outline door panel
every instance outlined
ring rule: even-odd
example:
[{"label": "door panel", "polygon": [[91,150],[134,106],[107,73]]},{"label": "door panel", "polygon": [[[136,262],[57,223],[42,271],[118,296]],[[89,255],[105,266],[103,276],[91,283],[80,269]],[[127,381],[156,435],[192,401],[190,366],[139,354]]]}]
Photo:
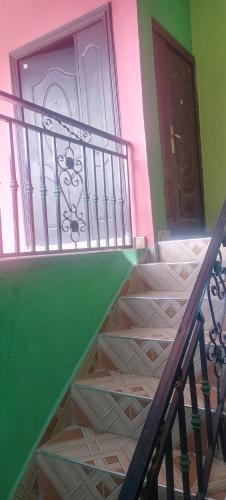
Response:
[{"label": "door panel", "polygon": [[111,82],[110,63],[109,59],[106,28],[103,22],[100,21],[76,33],[75,39],[80,97],[81,109],[81,121],[91,124],[95,127],[112,133],[116,133],[115,126],[115,118],[112,110],[113,106]]},{"label": "door panel", "polygon": [[[111,76],[106,27],[102,21],[99,21],[86,28],[79,31],[75,34],[75,44],[77,60],[77,70],[79,86],[79,95],[81,115],[81,121],[85,123],[91,124],[95,127],[113,134],[116,134],[115,114],[114,116]],[[97,186],[97,195],[99,200],[104,200],[104,168],[106,173],[106,191],[108,194],[108,198],[112,198],[113,187],[112,184],[110,159],[108,155],[103,158],[102,153],[96,151],[95,155]],[[104,202],[99,204],[98,212],[100,231],[100,237],[103,238],[106,221],[105,205]],[[95,137],[95,144],[105,148],[115,149],[115,145],[110,143],[107,139]],[[113,223],[113,205],[109,203],[108,208],[109,228],[110,236],[114,230]],[[116,164],[114,181],[116,192],[119,192],[119,187],[120,181]],[[91,175],[89,181],[89,190],[93,192],[92,188],[93,180]],[[89,217],[93,218],[94,214],[92,212]],[[92,136],[90,140],[92,143]]]},{"label": "door panel", "polygon": [[[23,98],[72,118],[78,118],[78,112],[77,79],[73,40],[71,39],[70,45],[54,50],[47,50],[43,53],[24,58],[19,62],[22,92]],[[32,183],[34,188],[33,193],[33,198],[35,225],[36,243],[42,246],[44,243],[44,236],[43,225],[41,221],[42,207],[42,200],[40,195],[41,187],[41,155],[40,138],[38,134],[34,132],[29,132],[29,146],[31,161],[31,169]],[[43,134],[43,142],[44,164],[46,178],[47,200],[48,226],[50,245],[55,245],[57,238],[56,207],[55,184],[55,170],[56,166],[54,156],[55,152],[52,138]],[[59,133],[64,133],[64,128],[57,122],[39,114],[25,111],[25,119],[31,123]],[[64,152],[68,145],[67,141],[57,141],[57,153],[64,156]],[[29,206],[25,197],[26,209],[27,220],[29,218]],[[62,209],[66,209],[64,201],[62,199]],[[76,202],[78,202],[78,189],[76,192]],[[29,230],[29,219],[27,225]],[[82,186],[79,187],[81,192]]]},{"label": "door panel", "polygon": [[153,36],[159,115],[161,143],[164,171],[164,176],[166,207],[168,226],[172,234],[189,234],[203,231],[203,210],[201,170],[199,152],[199,139],[197,125],[196,105],[193,68],[193,64],[165,40],[159,33],[154,30]]},{"label": "door panel", "polygon": [[[116,133],[108,42],[105,22],[101,20],[82,29],[53,49],[46,49],[38,54],[27,57],[19,61],[22,95],[26,99],[52,110],[114,134]],[[57,159],[60,182],[62,191],[61,200],[62,227],[64,232],[64,242],[76,241],[87,242],[87,223],[86,210],[84,204],[84,163],[83,148],[72,144],[68,141],[57,140],[57,146],[55,152],[52,139],[44,136],[44,150],[45,170],[47,178],[47,193],[48,225],[50,244],[55,245],[57,237],[56,204],[55,188],[56,166],[55,155]],[[106,232],[106,208],[103,200],[111,198],[113,189],[110,171],[110,157],[96,152],[95,157],[96,176],[98,187],[98,193],[96,193],[93,155],[87,147],[86,152],[87,184],[90,203],[91,239],[96,240],[99,225],[100,235],[104,236]],[[42,207],[40,192],[41,187],[40,170],[41,159],[40,154],[40,139],[36,133],[30,133],[31,139],[30,151],[32,170],[33,194],[37,243],[42,245],[44,236],[40,218]],[[44,116],[35,116],[30,112],[25,112],[27,120],[45,128],[64,134],[66,129],[59,123]],[[89,142],[104,147],[108,145],[107,140],[87,134],[82,138]],[[109,204],[107,215],[108,219],[110,238],[113,233],[113,207]],[[73,178],[65,168],[68,160],[74,163]],[[70,232],[70,221],[75,221],[79,229],[75,235]],[[92,210],[97,195],[98,197],[98,211]],[[116,172],[115,180],[116,190],[119,183],[119,177]],[[29,212],[25,194],[25,213]],[[77,129],[73,131],[80,137],[82,132]],[[106,188],[104,184],[104,171],[106,175]]]}]

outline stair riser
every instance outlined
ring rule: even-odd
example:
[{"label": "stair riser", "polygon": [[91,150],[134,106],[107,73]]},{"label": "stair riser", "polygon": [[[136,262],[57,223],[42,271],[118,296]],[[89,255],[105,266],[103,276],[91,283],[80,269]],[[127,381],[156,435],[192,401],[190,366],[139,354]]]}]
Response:
[{"label": "stair riser", "polygon": [[[151,403],[151,399],[147,399],[134,396],[107,391],[89,389],[74,385],[72,388],[73,410],[74,423],[81,426],[88,425],[100,431],[113,433],[138,439],[150,409]],[[186,407],[186,422],[188,434],[191,434],[190,445],[190,450],[194,452],[194,445],[192,437],[191,416],[191,407]],[[173,431],[173,446],[176,447],[179,445],[179,429],[178,420],[176,419]],[[204,423],[204,410],[200,409],[201,419]]]},{"label": "stair riser", "polygon": [[124,478],[118,474],[104,471],[96,468],[67,461],[43,454],[38,454],[37,459],[39,470],[39,487],[42,494],[42,500],[67,500],[72,499],[101,500],[110,496],[111,500],[117,500]]},{"label": "stair riser", "polygon": [[210,240],[209,238],[196,240],[192,239],[160,242],[158,245],[159,247],[160,262],[171,262],[192,261],[190,260],[198,261],[202,261],[205,256],[207,250],[209,245]]},{"label": "stair riser", "polygon": [[[144,339],[145,340],[130,338],[118,338],[112,337],[108,336],[100,336],[98,344],[98,367],[101,369],[118,371],[123,374],[124,373],[142,375],[152,377],[160,378],[163,372],[168,358],[172,348],[173,342],[168,342],[156,341]],[[199,348],[197,348],[194,359],[194,363],[197,383],[201,383],[202,379],[201,372],[201,365]],[[217,381],[213,368],[213,363],[207,361],[208,367],[209,381],[211,385],[216,387]]]},{"label": "stair riser", "polygon": [[[117,500],[124,480],[123,476],[113,472],[109,472],[89,466],[82,465],[74,463],[69,463],[63,460],[57,460],[56,458],[38,454],[38,466],[39,488],[42,495],[42,500],[64,500],[72,498],[78,500],[84,497],[87,500],[102,500],[108,498],[111,500]],[[166,490],[163,486],[159,486],[159,500],[165,500],[166,496]],[[183,496],[180,492],[175,492],[175,500],[183,500]],[[190,498],[194,498],[192,494]],[[73,496],[70,495],[73,491]]]},{"label": "stair riser", "polygon": [[[210,242],[210,238],[206,238],[202,239],[191,239],[159,242],[159,251],[160,261],[163,262],[173,263],[193,261],[200,262],[204,259]],[[226,249],[222,245],[220,249],[224,261],[226,258]]]},{"label": "stair riser", "polygon": [[164,368],[172,347],[172,342],[155,341],[144,339],[144,340],[132,338],[116,338],[109,335],[107,336],[99,336],[98,345],[98,352],[99,368],[114,370],[123,373],[133,373],[155,377],[161,377]]},{"label": "stair riser", "polygon": [[[38,471],[40,491],[42,495],[42,500],[59,500],[80,499],[84,497],[87,500],[102,500],[108,498],[112,500],[117,500],[124,480],[124,476],[113,472],[109,472],[89,466],[82,465],[74,463],[72,464],[62,460],[58,461],[53,457],[46,457],[44,453],[43,455],[38,457],[39,470]],[[164,486],[159,486],[158,495],[159,500],[165,500],[166,496],[166,490]],[[175,491],[175,500],[183,500],[184,496],[179,491]],[[191,499],[196,497],[191,494]]]},{"label": "stair riser", "polygon": [[[162,328],[160,327],[178,328],[181,322],[187,306],[188,300],[182,299],[158,299],[146,298],[124,297],[119,300],[119,306],[123,314],[131,321],[133,325],[140,327],[153,327]],[[204,298],[201,310],[205,319],[205,329],[208,330],[212,327],[212,320],[211,318],[208,300]],[[214,303],[214,310],[217,321],[222,321],[222,318],[224,306],[223,301],[215,300]]]},{"label": "stair riser", "polygon": [[137,276],[137,282],[139,282],[139,279],[146,284],[147,289],[151,290],[160,291],[191,291],[197,278],[198,273],[200,269],[200,263],[196,262],[195,263],[159,264],[141,265],[137,267],[135,272]]}]

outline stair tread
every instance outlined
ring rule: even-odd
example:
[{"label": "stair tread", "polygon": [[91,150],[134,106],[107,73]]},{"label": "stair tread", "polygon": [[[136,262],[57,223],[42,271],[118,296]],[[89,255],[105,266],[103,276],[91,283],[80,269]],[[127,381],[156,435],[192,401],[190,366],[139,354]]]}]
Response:
[{"label": "stair tread", "polygon": [[121,373],[117,371],[102,369],[100,369],[90,374],[86,378],[82,378],[76,381],[72,386],[79,386],[88,387],[95,390],[102,390],[124,394],[135,395],[133,396],[152,399],[153,398],[159,383],[159,379],[154,377],[136,374]]},{"label": "stair tread", "polygon": [[184,261],[180,261],[176,262],[174,261],[170,262],[162,261],[164,262],[159,261],[153,262],[141,263],[136,265],[136,268],[157,267],[165,267],[169,266],[178,268],[183,266],[190,265],[194,266],[196,268],[201,266],[201,261],[191,260],[186,260]]},{"label": "stair tread", "polygon": [[[109,392],[118,394],[122,396],[128,396],[138,398],[153,400],[160,380],[159,378],[145,375],[122,373],[116,371],[104,369],[98,369],[86,377],[76,380],[72,385],[72,391],[77,389],[82,390],[88,390]],[[197,397],[199,409],[204,409],[204,403],[203,394],[201,388],[201,384],[197,383],[196,385],[197,391]],[[190,388],[188,383],[184,390],[184,400],[187,407],[191,406]],[[216,408],[217,394],[216,388],[212,386],[210,397],[212,410]]]},{"label": "stair tread", "polygon": [[131,327],[131,328],[120,330],[102,332],[99,337],[105,337],[105,336],[109,337],[122,338],[128,338],[152,340],[169,341],[174,341],[178,330],[177,328],[157,328],[151,327],[147,328],[143,327]]},{"label": "stair tread", "polygon": [[93,466],[116,473],[125,475],[137,443],[136,439],[106,432],[101,432],[92,428],[77,426],[70,427],[63,431],[39,448],[39,453],[42,452],[58,456],[66,460],[75,461]]},{"label": "stair tread", "polygon": [[[100,338],[110,337],[118,339],[116,338],[124,339],[122,338],[132,339],[156,341],[167,342],[174,342],[175,339],[178,332],[178,328],[162,327],[156,328],[158,327],[147,327],[149,328],[132,326],[130,328],[119,330],[105,331],[100,334]],[[205,330],[205,337],[206,343],[210,341],[209,334],[208,330]]]},{"label": "stair tread", "polygon": [[181,291],[174,291],[176,290],[168,291],[157,291],[151,290],[149,291],[134,293],[126,295],[120,297],[120,299],[168,299],[166,300],[173,299],[188,300],[190,296],[191,292],[189,290]]},{"label": "stair tread", "polygon": [[[124,478],[126,474],[137,443],[136,439],[111,433],[96,431],[90,427],[71,426],[56,436],[39,448],[38,454],[47,454],[69,462],[83,464],[91,468],[95,468],[112,473],[120,477]],[[217,490],[226,488],[226,465],[220,460],[214,459],[210,477],[208,493],[213,495]],[[174,465],[176,469],[175,478],[175,487],[178,491],[182,491],[182,477],[180,467],[180,450],[173,449]],[[195,454],[190,453],[191,466],[190,471],[191,490],[194,494],[197,490]],[[165,466],[164,462],[159,475],[159,486],[166,486]]]}]

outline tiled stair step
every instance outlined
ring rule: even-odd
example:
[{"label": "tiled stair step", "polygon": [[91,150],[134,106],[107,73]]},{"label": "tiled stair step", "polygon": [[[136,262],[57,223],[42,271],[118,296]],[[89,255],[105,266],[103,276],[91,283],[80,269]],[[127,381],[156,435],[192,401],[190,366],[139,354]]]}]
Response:
[{"label": "tiled stair step", "polygon": [[103,333],[98,336],[98,362],[99,368],[114,370],[123,373],[130,373],[150,376],[155,377],[161,377],[164,368],[177,333],[177,329],[169,328],[144,328],[134,327],[129,329]]},{"label": "tiled stair step", "polygon": [[191,239],[177,240],[163,241],[158,243],[158,247],[159,251],[160,261],[165,262],[191,261],[202,261],[205,256],[208,246],[209,246],[210,238],[201,238],[199,239]]},{"label": "tiled stair step", "polygon": [[[121,437],[121,435],[99,432],[87,427],[74,426],[67,429],[44,445],[38,450],[37,459],[39,470],[39,478],[40,490],[44,499],[53,500],[71,499],[76,500],[100,500],[104,499],[117,500],[123,482],[137,442],[134,438]],[[226,466],[223,462],[214,460],[209,483],[209,496],[217,500],[221,498],[217,494],[216,490],[225,489],[226,485]],[[180,451],[174,450],[175,490],[182,491],[182,481],[180,467]],[[197,490],[195,459],[194,455],[190,454],[191,463],[190,472],[191,489],[194,494]],[[166,483],[165,474],[165,468],[163,463],[159,477],[162,493],[159,498],[164,498],[165,492],[163,488]],[[180,498],[180,494],[176,498]]]},{"label": "tiled stair step", "polygon": [[[138,438],[147,417],[150,406],[157,389],[159,382],[158,378],[153,377],[122,373],[106,370],[97,370],[86,378],[79,380],[73,384],[71,389],[72,401],[72,415],[76,423],[82,426],[88,426],[104,432],[111,432],[127,436]],[[187,385],[184,392],[185,399],[187,427],[190,433],[191,428],[191,409],[190,390]],[[201,416],[204,421],[204,402],[200,384],[197,384],[197,388],[198,402]],[[173,436],[173,442],[175,447],[179,442],[178,423],[176,422],[174,427]],[[213,387],[211,391],[211,404],[213,409],[216,408],[216,389]]]},{"label": "tiled stair step", "polygon": [[177,291],[183,291],[187,290],[191,291],[193,287],[201,266],[200,262],[189,262],[169,263],[163,262],[165,263],[159,263],[141,264],[136,267],[134,273],[137,284],[140,281],[145,284],[147,289],[158,291],[166,291],[170,290]]},{"label": "tiled stair step", "polygon": [[[151,291],[143,293],[138,293],[131,295],[122,296],[118,301],[119,309],[128,319],[132,324],[141,327],[174,328],[178,328],[182,320],[190,294],[188,291],[181,292],[175,291]],[[212,325],[212,321],[210,313],[209,304],[207,298],[204,298],[202,305],[202,309],[205,319],[205,329],[210,329]],[[222,321],[222,317],[224,308],[224,303],[217,298],[214,299],[214,311],[217,320]]]},{"label": "tiled stair step", "polygon": [[[191,261],[202,261],[205,256],[208,247],[210,242],[210,238],[202,238],[198,239],[194,239],[174,240],[159,242],[158,245],[160,260],[162,262],[168,262]],[[221,245],[221,252],[224,260],[226,257],[226,249]]]},{"label": "tiled stair step", "polygon": [[[177,328],[146,328],[132,327],[128,329],[103,333],[98,336],[98,364],[99,368],[127,373],[143,375],[160,378],[163,372],[173,344],[177,334]],[[197,352],[195,366],[196,373],[200,372],[199,352]],[[209,342],[209,334],[205,331],[206,342]]]}]

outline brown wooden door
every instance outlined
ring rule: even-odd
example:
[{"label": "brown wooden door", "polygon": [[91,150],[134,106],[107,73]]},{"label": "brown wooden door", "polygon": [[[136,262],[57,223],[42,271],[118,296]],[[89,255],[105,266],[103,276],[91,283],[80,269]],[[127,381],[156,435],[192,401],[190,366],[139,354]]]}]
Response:
[{"label": "brown wooden door", "polygon": [[202,180],[200,156],[195,87],[194,80],[194,64],[192,58],[188,57],[183,49],[177,50],[176,43],[173,44],[153,25],[153,38],[159,117],[161,145],[164,171],[164,182],[166,209],[168,227],[172,235],[190,235],[201,234],[204,225]]}]

